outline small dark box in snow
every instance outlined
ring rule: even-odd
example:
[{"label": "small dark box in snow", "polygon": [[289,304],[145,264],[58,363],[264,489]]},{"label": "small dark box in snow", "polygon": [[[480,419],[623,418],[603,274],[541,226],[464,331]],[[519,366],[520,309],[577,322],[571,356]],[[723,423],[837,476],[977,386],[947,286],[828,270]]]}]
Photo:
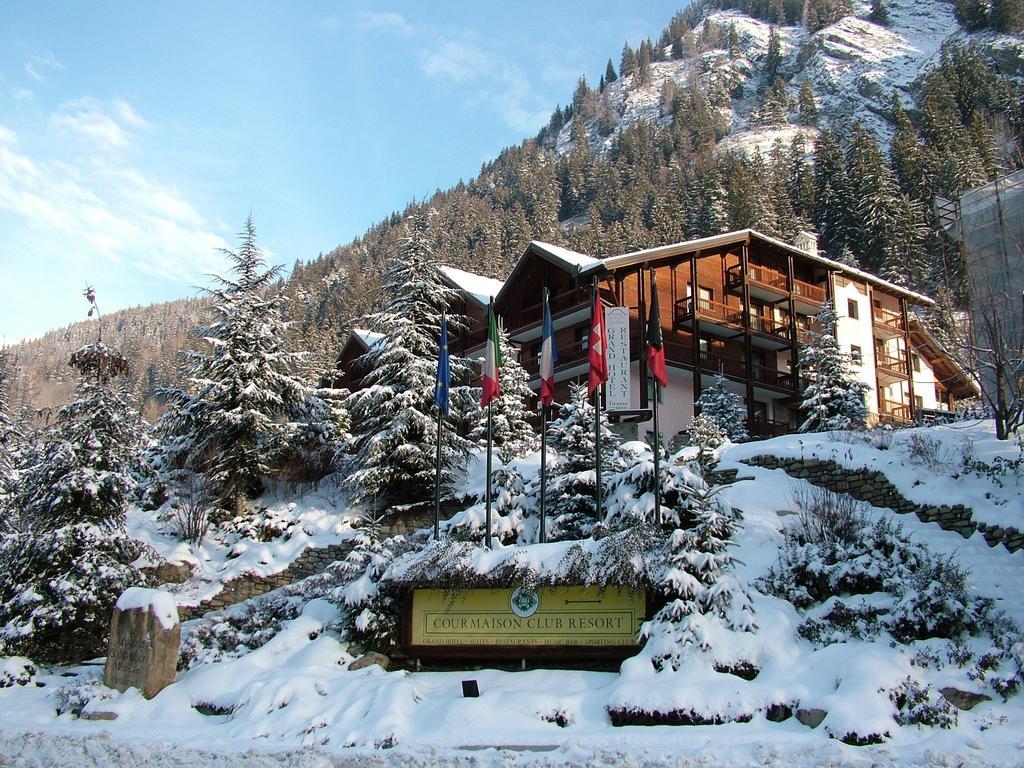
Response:
[{"label": "small dark box in snow", "polygon": [[463,697],[479,697],[480,695],[478,684],[476,680],[463,680],[462,685]]}]

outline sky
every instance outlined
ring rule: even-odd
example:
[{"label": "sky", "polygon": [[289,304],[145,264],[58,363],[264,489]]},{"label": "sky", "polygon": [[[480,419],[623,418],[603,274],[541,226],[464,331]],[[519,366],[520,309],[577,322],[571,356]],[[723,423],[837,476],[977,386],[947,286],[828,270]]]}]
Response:
[{"label": "sky", "polygon": [[0,2],[0,345],[36,335],[86,317],[85,286],[93,285],[101,312],[190,296],[226,266],[220,248],[230,248],[250,212],[268,260],[288,267],[348,242],[407,203],[475,176],[501,149],[538,133],[557,104],[567,104],[580,74],[596,85],[610,56],[617,67],[623,44],[657,37],[684,0],[639,3],[523,0],[513,3],[451,2],[104,2]]}]

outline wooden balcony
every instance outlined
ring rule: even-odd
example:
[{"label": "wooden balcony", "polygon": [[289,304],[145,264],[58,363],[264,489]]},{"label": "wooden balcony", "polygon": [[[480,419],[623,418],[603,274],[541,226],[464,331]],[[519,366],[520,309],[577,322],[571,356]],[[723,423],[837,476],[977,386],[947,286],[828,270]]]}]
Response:
[{"label": "wooden balcony", "polygon": [[[788,278],[784,273],[763,265],[749,263],[747,270],[747,285],[752,296],[772,301],[789,295]],[[803,304],[822,305],[826,298],[826,290],[822,287],[794,278],[793,283],[793,298]],[[735,293],[741,290],[743,282],[743,275],[741,265],[737,264],[726,269],[725,284],[726,290]]]},{"label": "wooden balcony", "polygon": [[726,375],[741,378],[745,378],[745,366],[742,359],[733,357],[715,354],[703,350],[699,352],[698,359],[700,367],[704,370],[715,372],[720,372]]},{"label": "wooden balcony", "polygon": [[895,357],[876,350],[875,357],[876,367],[878,371],[880,379],[884,377],[895,377],[901,379],[909,379],[907,363],[905,359],[901,357]]},{"label": "wooden balcony", "polygon": [[902,424],[907,424],[911,423],[911,410],[909,404],[891,401],[884,399],[880,401],[879,410],[879,420],[883,422]]},{"label": "wooden balcony", "polygon": [[760,342],[755,335],[755,345],[773,348],[781,348],[787,346],[790,340],[790,329],[788,321],[779,321],[769,317],[753,314],[750,318],[751,330],[762,338]]},{"label": "wooden balcony", "polygon": [[[592,294],[590,286],[580,286],[554,294],[549,297],[549,304],[552,318],[557,319],[573,312],[587,310],[592,300]],[[543,319],[543,300],[524,306],[513,320],[516,324],[513,328],[509,328],[510,335],[514,337],[534,326],[539,326]],[[602,288],[600,292],[602,301],[605,306],[615,306],[614,293]]]},{"label": "wooden balcony", "polygon": [[[556,370],[586,362],[588,358],[587,354],[588,348],[587,341],[579,341],[557,347],[558,360]],[[531,378],[539,377],[539,355],[524,355],[521,359],[521,364]]]},{"label": "wooden balcony", "polygon": [[695,318],[695,310],[697,319],[714,327],[733,330],[742,328],[743,314],[741,309],[707,299],[699,298],[695,300],[691,296],[676,301],[674,309],[674,328],[688,328]]},{"label": "wooden balcony", "polygon": [[747,427],[748,433],[752,436],[765,438],[778,436],[788,434],[793,430],[789,422],[785,422],[755,415],[754,419],[748,422]]},{"label": "wooden balcony", "polygon": [[815,305],[823,305],[826,299],[826,291],[824,287],[794,279],[794,297]]},{"label": "wooden balcony", "polygon": [[902,314],[892,310],[880,307],[873,307],[873,325],[875,334],[884,338],[889,338],[904,335],[905,327]]},{"label": "wooden balcony", "polygon": [[755,383],[759,383],[776,389],[795,390],[795,379],[791,373],[767,366],[754,363],[751,367],[751,378]]}]

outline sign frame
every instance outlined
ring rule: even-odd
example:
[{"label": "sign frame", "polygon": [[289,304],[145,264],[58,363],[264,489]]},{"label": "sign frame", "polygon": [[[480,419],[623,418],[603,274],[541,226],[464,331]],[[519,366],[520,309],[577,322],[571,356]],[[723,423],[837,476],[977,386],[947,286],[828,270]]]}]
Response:
[{"label": "sign frame", "polygon": [[[399,658],[453,660],[465,659],[471,661],[489,659],[597,660],[620,661],[633,656],[639,652],[641,646],[636,642],[624,645],[491,644],[484,645],[468,644],[437,645],[413,644],[413,593],[416,588],[409,588],[403,591],[400,632],[400,644],[394,655]],[[644,614],[638,618],[638,623],[648,620],[652,613],[652,601],[650,591],[645,591],[642,597]],[[475,589],[502,589],[495,587],[468,587],[463,589],[450,589],[451,593],[469,592]],[[607,589],[619,589],[615,584]],[[418,588],[431,589],[436,588],[425,586]],[[511,591],[515,587],[505,587]]]},{"label": "sign frame", "polygon": [[604,308],[607,343],[608,379],[605,384],[605,408],[609,413],[630,410],[632,406],[631,375],[631,349],[629,307],[608,306]]}]

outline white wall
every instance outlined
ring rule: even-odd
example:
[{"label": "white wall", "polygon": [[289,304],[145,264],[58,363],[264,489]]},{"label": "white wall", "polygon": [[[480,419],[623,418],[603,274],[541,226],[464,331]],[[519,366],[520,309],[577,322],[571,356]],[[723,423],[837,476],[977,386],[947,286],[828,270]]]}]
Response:
[{"label": "white wall", "polygon": [[[860,346],[862,356],[862,364],[854,367],[857,377],[871,388],[866,398],[868,414],[877,414],[878,409],[875,368],[874,342],[871,319],[872,308],[869,301],[867,288],[865,284],[837,274],[834,278],[834,308],[839,316],[837,331],[837,339],[843,351],[849,353],[852,346]],[[851,318],[848,313],[848,300],[856,300],[858,309],[858,319]]]}]

